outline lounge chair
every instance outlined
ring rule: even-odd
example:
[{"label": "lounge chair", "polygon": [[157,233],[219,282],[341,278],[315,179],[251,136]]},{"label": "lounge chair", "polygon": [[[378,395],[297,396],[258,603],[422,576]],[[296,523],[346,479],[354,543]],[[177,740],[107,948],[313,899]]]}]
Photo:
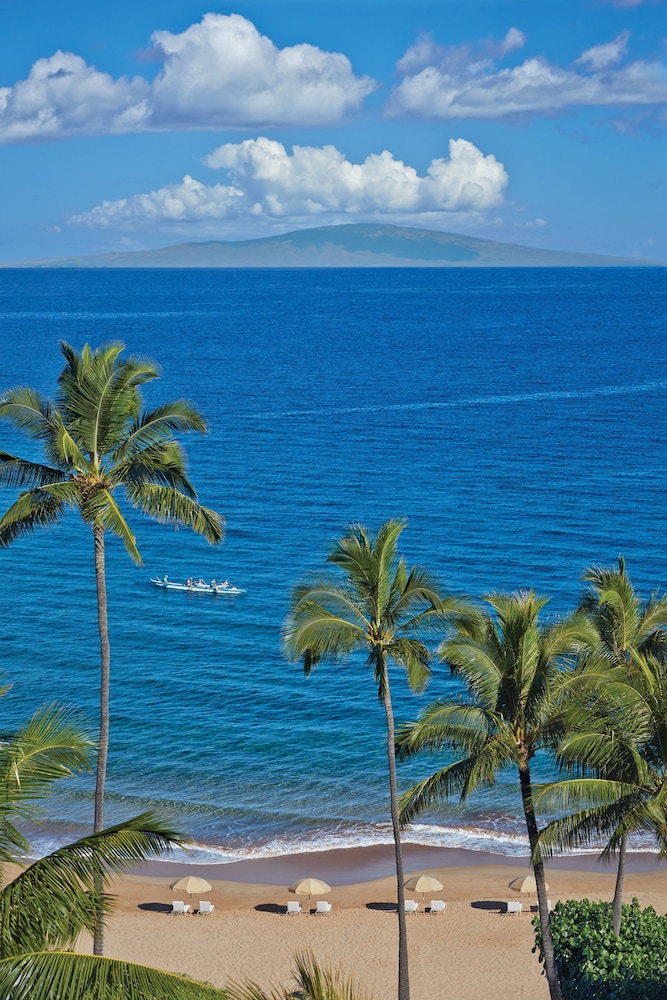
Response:
[{"label": "lounge chair", "polygon": [[330,913],[332,908],[332,904],[326,901],[317,901],[316,906],[316,914],[326,914]]},{"label": "lounge chair", "polygon": [[172,903],[172,914],[187,914],[190,909],[190,904],[186,904],[182,901],[178,900],[174,900]]},{"label": "lounge chair", "polygon": [[404,900],[405,913],[417,913],[419,905],[417,901],[409,899]]},{"label": "lounge chair", "polygon": [[506,906],[505,913],[522,913],[522,903],[519,901],[507,901]]},{"label": "lounge chair", "polygon": [[214,905],[209,901],[200,901],[199,904],[198,914],[203,915],[210,915],[214,909]]},{"label": "lounge chair", "polygon": [[301,904],[297,901],[291,901],[287,903],[287,915],[292,915],[301,913],[302,909]]},{"label": "lounge chair", "polygon": [[430,905],[430,913],[441,913],[445,911],[446,907],[446,903],[441,900],[431,900]]}]

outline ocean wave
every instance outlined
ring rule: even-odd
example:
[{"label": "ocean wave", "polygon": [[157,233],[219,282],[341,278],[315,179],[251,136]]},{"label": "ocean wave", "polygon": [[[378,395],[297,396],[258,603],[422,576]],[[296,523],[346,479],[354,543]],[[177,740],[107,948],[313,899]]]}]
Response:
[{"label": "ocean wave", "polygon": [[[328,831],[314,830],[298,835],[284,834],[257,845],[228,845],[192,841],[171,851],[163,860],[194,865],[228,864],[241,861],[266,859],[293,855],[374,847],[393,844],[391,825],[376,824],[352,830]],[[460,849],[510,857],[527,857],[530,852],[526,833],[477,825],[413,824],[404,831],[403,844],[442,849]],[[62,834],[44,832],[33,839],[34,857],[43,857],[67,842]],[[655,851],[655,843],[646,837],[636,836],[629,847],[629,853]],[[597,847],[578,848],[568,852],[577,855],[598,854],[601,846]]]}]

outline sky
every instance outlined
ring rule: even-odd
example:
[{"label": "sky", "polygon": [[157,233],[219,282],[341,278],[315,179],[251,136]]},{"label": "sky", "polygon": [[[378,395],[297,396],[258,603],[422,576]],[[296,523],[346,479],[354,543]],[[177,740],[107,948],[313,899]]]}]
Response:
[{"label": "sky", "polygon": [[392,223],[539,247],[667,260],[667,0],[307,0],[241,0],[228,6],[182,0],[32,0],[4,6],[0,39],[0,260],[9,261],[154,248],[187,241],[252,239],[314,226],[359,222]]}]

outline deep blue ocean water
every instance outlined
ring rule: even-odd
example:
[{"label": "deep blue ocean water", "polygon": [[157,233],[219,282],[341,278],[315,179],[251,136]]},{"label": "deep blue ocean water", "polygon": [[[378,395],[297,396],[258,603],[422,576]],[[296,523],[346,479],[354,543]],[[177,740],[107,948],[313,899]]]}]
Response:
[{"label": "deep blue ocean water", "polygon": [[[186,440],[192,476],[203,502],[225,514],[229,530],[220,550],[195,537],[132,516],[145,566],[136,568],[117,541],[109,540],[107,549],[112,672],[108,821],[153,805],[167,810],[198,846],[197,860],[210,860],[389,841],[383,712],[362,662],[320,666],[308,680],[281,653],[280,632],[293,582],[323,563],[329,543],[353,520],[375,529],[390,515],[408,518],[401,546],[409,562],[423,562],[454,590],[472,594],[529,587],[552,596],[551,610],[564,612],[577,602],[583,567],[625,555],[631,578],[645,592],[667,589],[665,497],[667,354],[665,335],[667,272],[639,269],[515,269],[90,271],[0,270],[0,388],[28,383],[51,395],[62,363],[57,341],[99,344],[115,338],[161,362],[164,376],[146,390],[149,405],[185,395],[209,418],[210,435]],[[73,515],[60,525],[0,551],[0,644],[3,674],[15,685],[1,703],[3,725],[12,726],[41,704],[55,699],[79,707],[94,724],[97,710],[98,659],[92,541],[89,530]],[[462,809],[452,806],[414,826],[407,838],[423,844],[468,846],[511,853],[524,851],[518,792],[510,775]],[[92,820],[91,778],[64,783],[49,804],[42,845],[85,829]],[[236,598],[159,591],[148,583],[152,574],[228,579],[248,592]],[[392,679],[396,716],[404,721],[456,683],[438,666],[425,697],[414,698],[399,673]],[[0,424],[0,447],[37,457],[31,446]],[[428,758],[400,769],[403,786],[432,769]]]}]

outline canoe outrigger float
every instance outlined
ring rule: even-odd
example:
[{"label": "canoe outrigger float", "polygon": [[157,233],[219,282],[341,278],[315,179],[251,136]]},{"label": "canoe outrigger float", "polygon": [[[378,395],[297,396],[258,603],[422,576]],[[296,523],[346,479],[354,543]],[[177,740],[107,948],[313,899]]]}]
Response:
[{"label": "canoe outrigger float", "polygon": [[151,578],[150,582],[155,585],[164,589],[197,593],[203,593],[225,595],[235,595],[245,593],[245,590],[235,587],[228,583],[217,583],[213,581],[209,584],[202,581],[193,582],[189,584],[169,581],[166,576],[162,578]]}]

